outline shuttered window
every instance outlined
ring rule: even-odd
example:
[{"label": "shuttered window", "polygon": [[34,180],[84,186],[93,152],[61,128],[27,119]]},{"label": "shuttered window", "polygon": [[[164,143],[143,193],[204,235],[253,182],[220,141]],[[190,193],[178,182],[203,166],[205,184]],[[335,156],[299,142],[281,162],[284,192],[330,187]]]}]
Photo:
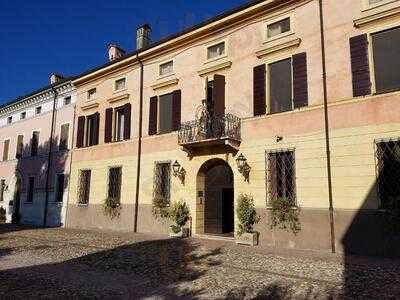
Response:
[{"label": "shuttered window", "polygon": [[114,140],[116,141],[120,141],[124,140],[124,132],[125,120],[124,109],[122,108],[118,108],[120,109],[116,109],[115,114],[115,124],[114,129],[115,127],[114,136],[115,137]]},{"label": "shuttered window", "polygon": [[117,199],[120,200],[121,193],[122,173],[122,168],[120,167],[114,167],[109,169],[108,180],[108,197],[113,199]]},{"label": "shuttered window", "polygon": [[150,99],[149,120],[149,135],[159,134],[163,134],[178,130],[180,129],[181,121],[181,90],[175,90],[174,92],[157,97],[153,97]]},{"label": "shuttered window", "polygon": [[59,150],[61,151],[69,149],[68,148],[69,130],[69,124],[64,124],[61,126],[60,135]]},{"label": "shuttered window", "polygon": [[90,190],[91,178],[91,170],[81,170],[80,173],[78,191],[78,204],[85,205],[89,203]]},{"label": "shuttered window", "polygon": [[158,133],[162,134],[164,133],[168,133],[172,131],[172,94],[166,94],[168,95],[163,95],[159,97],[159,122]]},{"label": "shuttered window", "polygon": [[31,155],[32,157],[37,156],[38,152],[38,148],[40,133],[39,131],[34,131],[32,135],[31,142]]},{"label": "shuttered window", "polygon": [[149,124],[148,133],[149,135],[153,135],[157,134],[158,114],[158,97],[156,96],[154,96],[150,98],[149,109]]},{"label": "shuttered window", "polygon": [[87,119],[86,120],[86,124],[85,133],[85,146],[87,147],[95,145],[98,145],[99,129],[99,113],[95,113],[85,118]]},{"label": "shuttered window", "polygon": [[8,139],[4,141],[3,146],[3,161],[7,161],[9,157],[9,150],[10,140]]},{"label": "shuttered window", "polygon": [[65,187],[65,175],[63,174],[58,174],[57,177],[56,195],[56,197],[55,201],[61,203],[59,202],[63,202],[64,191]]},{"label": "shuttered window", "polygon": [[16,152],[16,159],[20,159],[22,157],[23,153],[23,146],[24,148],[23,140],[24,136],[22,135],[18,135],[17,139]]},{"label": "shuttered window", "polygon": [[33,177],[29,177],[28,181],[27,196],[27,201],[28,203],[32,203],[33,202],[34,190],[34,186],[35,178]]},{"label": "shuttered window", "polygon": [[395,28],[389,30],[377,33],[371,35],[372,43],[375,79],[376,93],[382,93],[400,90],[400,61],[399,57],[400,53],[400,28]]},{"label": "shuttered window", "polygon": [[269,65],[269,81],[270,103],[270,113],[274,113],[288,111],[293,109],[292,100],[292,63],[291,59],[287,59]]},{"label": "shuttered window", "polygon": [[371,85],[369,64],[368,45],[368,36],[366,34],[350,38],[350,46],[351,62],[352,76],[353,96],[356,97],[363,96],[371,94]]}]

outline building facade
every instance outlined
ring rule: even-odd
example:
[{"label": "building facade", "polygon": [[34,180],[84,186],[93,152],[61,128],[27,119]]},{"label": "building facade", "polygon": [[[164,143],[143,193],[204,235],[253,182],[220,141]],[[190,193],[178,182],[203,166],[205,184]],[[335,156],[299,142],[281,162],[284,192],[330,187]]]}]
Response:
[{"label": "building facade", "polygon": [[[138,29],[139,50],[126,55],[119,47],[110,45],[110,63],[80,75],[73,80],[77,93],[75,126],[67,221],[67,227],[92,228],[167,233],[169,223],[153,216],[155,201],[167,203],[184,199],[190,209],[193,235],[232,235],[237,227],[235,208],[239,195],[246,194],[253,196],[261,221],[256,227],[260,234],[260,245],[265,246],[372,254],[396,252],[398,248],[384,228],[390,203],[398,201],[399,195],[400,110],[398,105],[400,85],[398,62],[400,28],[399,1],[360,0],[328,1],[307,0],[291,1],[267,0],[252,2],[157,43],[148,45],[149,26]],[[291,201],[294,210],[299,210],[301,229],[297,234],[270,227],[271,206],[280,199]],[[103,213],[103,203],[111,200],[120,203],[119,217],[111,218]],[[244,165],[238,168],[238,157]]]},{"label": "building facade", "polygon": [[[62,226],[65,222],[70,163],[70,151],[72,143],[73,131],[74,105],[76,97],[71,81],[63,79],[56,75],[51,76],[51,85],[29,95],[19,98],[0,108],[0,151],[2,160],[0,164],[0,204],[6,211],[7,222],[18,222],[25,224],[40,226],[46,225],[52,227]],[[46,213],[46,221],[44,217]]]}]

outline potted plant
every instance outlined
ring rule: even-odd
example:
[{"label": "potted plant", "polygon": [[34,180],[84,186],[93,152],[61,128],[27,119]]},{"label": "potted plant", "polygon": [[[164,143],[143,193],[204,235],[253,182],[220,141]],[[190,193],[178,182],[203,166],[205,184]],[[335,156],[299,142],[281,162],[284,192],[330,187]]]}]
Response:
[{"label": "potted plant", "polygon": [[169,218],[173,223],[170,227],[170,237],[188,237],[189,235],[189,229],[184,227],[189,219],[190,215],[189,209],[186,203],[182,201],[177,201],[179,202],[174,202],[169,209]]},{"label": "potted plant", "polygon": [[301,229],[301,225],[299,219],[299,215],[300,211],[298,207],[296,207],[295,201],[289,198],[282,197],[275,199],[271,202],[271,216],[270,225],[271,229],[277,227],[280,229],[293,232],[296,235]]},{"label": "potted plant", "polygon": [[6,223],[6,209],[4,207],[0,207],[0,222],[1,224]]},{"label": "potted plant", "polygon": [[254,230],[253,226],[260,221],[260,217],[258,216],[255,208],[254,201],[253,197],[245,194],[241,194],[238,199],[237,210],[236,208],[237,217],[239,222],[237,235],[236,240],[236,244],[241,244],[253,246],[258,245],[258,239],[259,233]]}]

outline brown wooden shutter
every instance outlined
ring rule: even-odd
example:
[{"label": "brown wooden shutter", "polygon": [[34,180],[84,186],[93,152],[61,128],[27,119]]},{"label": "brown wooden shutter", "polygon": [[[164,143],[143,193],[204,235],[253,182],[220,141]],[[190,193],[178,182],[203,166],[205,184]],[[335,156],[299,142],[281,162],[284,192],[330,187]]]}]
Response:
[{"label": "brown wooden shutter", "polygon": [[107,108],[105,111],[105,127],[104,142],[106,143],[110,143],[112,140],[112,126],[113,112],[113,108]]},{"label": "brown wooden shutter", "polygon": [[371,82],[369,66],[368,45],[368,39],[367,34],[360,35],[350,38],[351,65],[352,71],[353,97],[369,95],[371,94]]},{"label": "brown wooden shutter", "polygon": [[149,126],[148,133],[149,135],[153,135],[157,134],[157,123],[158,97],[156,96],[150,98],[149,120]]},{"label": "brown wooden shutter", "polygon": [[221,75],[215,74],[214,77],[213,99],[214,105],[214,115],[217,117],[224,117],[225,113],[225,77]]},{"label": "brown wooden shutter", "polygon": [[259,66],[254,67],[253,72],[253,110],[254,116],[266,115],[266,65],[264,64]]},{"label": "brown wooden shutter", "polygon": [[100,115],[97,111],[94,115],[93,113],[93,141],[93,145],[98,145],[99,143],[99,127]]},{"label": "brown wooden shutter", "polygon": [[308,92],[307,69],[307,57],[306,53],[300,53],[293,56],[293,96],[294,108],[298,108],[308,106]]},{"label": "brown wooden shutter", "polygon": [[84,144],[84,139],[85,121],[86,120],[85,116],[79,116],[78,119],[77,132],[77,136],[76,147],[78,148],[82,148]]},{"label": "brown wooden shutter", "polygon": [[177,90],[173,92],[172,107],[173,105],[172,112],[172,127],[173,131],[179,130],[180,129],[181,121],[181,90]]},{"label": "brown wooden shutter", "polygon": [[124,140],[129,140],[131,136],[131,105],[130,103],[126,103],[124,106]]}]

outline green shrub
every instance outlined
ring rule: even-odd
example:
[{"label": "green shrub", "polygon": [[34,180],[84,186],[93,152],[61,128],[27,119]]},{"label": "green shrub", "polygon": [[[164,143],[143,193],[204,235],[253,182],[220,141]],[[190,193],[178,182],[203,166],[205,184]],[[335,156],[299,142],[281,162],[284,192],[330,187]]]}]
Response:
[{"label": "green shrub", "polygon": [[161,218],[166,219],[164,218],[169,218],[169,203],[165,198],[159,197],[154,197],[152,203],[153,201],[152,211],[155,218]]},{"label": "green shrub", "polygon": [[178,233],[174,231],[174,227],[179,232],[182,227],[185,226],[190,216],[190,212],[188,207],[186,203],[182,201],[177,201],[179,202],[174,202],[169,209],[169,217],[172,222],[175,224],[171,226],[172,230],[176,233]]},{"label": "green shrub", "polygon": [[271,211],[271,220],[270,225],[272,229],[276,227],[288,231],[292,231],[295,235],[301,230],[301,226],[299,220],[300,209],[296,207],[295,202],[288,198],[278,198],[270,202],[272,206]]},{"label": "green shrub", "polygon": [[120,200],[119,198],[115,198],[109,197],[105,199],[103,206],[103,210],[104,214],[112,219],[113,219],[120,216],[121,207]]},{"label": "green shrub", "polygon": [[5,223],[6,221],[6,212],[5,208],[1,207],[0,208],[0,223]]},{"label": "green shrub", "polygon": [[242,235],[244,233],[255,233],[253,226],[259,222],[261,218],[257,214],[254,203],[254,199],[250,196],[245,194],[241,194],[238,199],[238,203],[236,211],[239,222],[239,226],[238,235]]}]

